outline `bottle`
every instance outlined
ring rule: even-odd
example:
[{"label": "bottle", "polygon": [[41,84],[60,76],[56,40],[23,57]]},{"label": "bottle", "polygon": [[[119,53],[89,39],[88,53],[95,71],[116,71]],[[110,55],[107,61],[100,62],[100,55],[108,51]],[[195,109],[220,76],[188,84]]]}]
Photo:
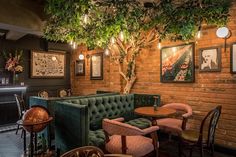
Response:
[{"label": "bottle", "polygon": [[154,111],[157,111],[157,98],[159,97],[155,96],[153,97],[154,99],[154,103],[153,108],[154,106]]}]

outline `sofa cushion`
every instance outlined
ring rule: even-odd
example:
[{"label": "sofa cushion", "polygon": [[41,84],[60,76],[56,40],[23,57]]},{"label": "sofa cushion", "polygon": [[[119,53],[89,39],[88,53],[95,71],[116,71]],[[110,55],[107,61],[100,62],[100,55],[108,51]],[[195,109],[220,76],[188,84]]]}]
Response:
[{"label": "sofa cushion", "polygon": [[124,123],[126,123],[139,128],[142,129],[143,129],[147,128],[151,126],[151,121],[145,118],[138,118],[131,120],[127,122]]},{"label": "sofa cushion", "polygon": [[92,131],[90,129],[88,136],[88,145],[95,146],[99,146],[97,147],[101,146],[104,146],[105,142],[105,135],[103,129],[98,129],[100,130]]}]

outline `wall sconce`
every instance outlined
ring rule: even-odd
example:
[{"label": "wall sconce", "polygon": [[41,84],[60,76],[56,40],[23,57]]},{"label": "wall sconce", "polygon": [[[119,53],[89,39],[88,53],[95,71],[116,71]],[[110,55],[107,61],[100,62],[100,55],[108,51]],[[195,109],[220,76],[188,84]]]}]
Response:
[{"label": "wall sconce", "polygon": [[231,34],[230,30],[226,27],[221,27],[217,29],[216,34],[218,38],[223,38],[225,40],[224,47],[224,52],[226,52],[226,46],[227,42],[226,44],[227,37],[228,39],[231,35]]},{"label": "wall sconce", "polygon": [[79,55],[79,60],[84,60],[84,54],[83,56],[82,51]]},{"label": "wall sconce", "polygon": [[221,27],[217,29],[216,34],[218,38],[229,38],[231,34],[228,28],[226,27]]}]

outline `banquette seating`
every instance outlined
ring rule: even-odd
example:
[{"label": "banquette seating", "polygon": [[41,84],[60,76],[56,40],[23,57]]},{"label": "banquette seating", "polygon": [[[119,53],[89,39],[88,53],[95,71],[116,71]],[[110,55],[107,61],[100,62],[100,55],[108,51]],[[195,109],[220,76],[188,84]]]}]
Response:
[{"label": "banquette seating", "polygon": [[47,108],[52,116],[53,116],[53,120],[47,128],[48,129],[44,130],[44,134],[46,138],[49,145],[50,145],[52,139],[53,141],[55,137],[54,129],[55,119],[54,107],[57,101],[71,100],[75,99],[79,99],[92,97],[96,97],[110,95],[116,95],[119,93],[104,93],[106,94],[100,93],[102,94],[96,94],[85,96],[80,96],[62,97],[52,97],[46,98],[35,96],[31,96],[29,99],[29,105],[30,107],[36,105],[40,105]]},{"label": "banquette seating", "polygon": [[[92,146],[103,147],[105,143],[105,136],[104,132],[102,128],[102,119],[107,118],[112,119],[120,117],[124,117],[127,123],[136,127],[143,129],[149,127],[151,124],[150,120],[141,117],[137,117],[134,113],[134,108],[147,105],[148,106],[153,105],[154,100],[152,100],[154,95],[136,94],[128,94],[126,95],[105,95],[101,96],[84,98],[76,99],[70,99],[62,101],[57,101],[55,106],[55,141],[56,149],[61,153],[71,150],[78,147],[90,145]],[[157,95],[159,98],[161,96]]]}]

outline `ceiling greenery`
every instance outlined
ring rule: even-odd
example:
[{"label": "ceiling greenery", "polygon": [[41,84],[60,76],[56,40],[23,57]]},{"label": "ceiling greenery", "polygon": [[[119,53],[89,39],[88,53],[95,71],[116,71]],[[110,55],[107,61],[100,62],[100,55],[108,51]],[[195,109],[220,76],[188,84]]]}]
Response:
[{"label": "ceiling greenery", "polygon": [[91,49],[97,47],[106,49],[105,52],[109,51],[111,59],[119,66],[119,73],[125,81],[124,89],[120,89],[125,93],[129,93],[137,78],[136,73],[136,58],[142,49],[158,41],[165,40],[180,40],[187,41],[195,38],[196,34],[201,28],[202,24],[207,24],[219,26],[226,25],[229,16],[230,0],[157,0],[153,2],[144,4],[139,0],[47,0],[46,12],[49,16],[45,30],[45,37],[49,40],[67,42],[71,42],[77,45],[84,44]]},{"label": "ceiling greenery", "polygon": [[[130,40],[130,35],[137,37],[141,31],[154,28],[157,33],[159,39],[182,40],[188,40],[194,38],[197,31],[202,23],[213,25],[225,25],[227,21],[230,4],[230,0],[161,0],[144,5],[140,0],[47,0],[46,13],[50,16],[45,29],[45,37],[50,40],[68,42],[72,40],[78,43],[78,44],[83,43],[92,48],[96,46],[105,48],[110,41],[111,37],[118,36],[122,30],[125,34],[125,38]],[[88,21],[84,21],[85,15]]]}]

